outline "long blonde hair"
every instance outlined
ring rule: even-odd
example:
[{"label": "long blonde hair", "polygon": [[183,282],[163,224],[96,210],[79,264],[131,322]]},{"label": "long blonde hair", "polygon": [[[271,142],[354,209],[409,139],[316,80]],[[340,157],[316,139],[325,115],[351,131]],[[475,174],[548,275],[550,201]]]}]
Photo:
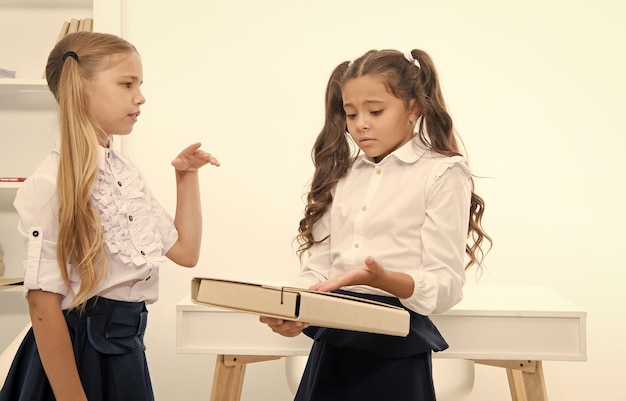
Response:
[{"label": "long blonde hair", "polygon": [[48,85],[58,104],[60,139],[60,160],[57,178],[57,195],[59,206],[59,231],[57,243],[57,261],[66,285],[71,293],[70,276],[67,267],[68,263],[78,275],[81,283],[70,307],[84,309],[85,303],[106,273],[103,235],[99,215],[91,200],[91,195],[97,174],[99,137],[103,135],[100,129],[94,125],[88,112],[88,93],[89,87],[95,76],[101,71],[111,67],[113,60],[112,55],[136,53],[135,46],[114,35],[89,32],[79,32],[68,35],[57,44],[50,53],[46,67],[46,77]]}]

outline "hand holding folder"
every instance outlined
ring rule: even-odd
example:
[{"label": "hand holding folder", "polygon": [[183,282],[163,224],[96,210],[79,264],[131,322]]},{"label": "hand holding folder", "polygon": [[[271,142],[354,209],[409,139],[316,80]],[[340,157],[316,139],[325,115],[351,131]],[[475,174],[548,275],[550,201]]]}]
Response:
[{"label": "hand holding folder", "polygon": [[255,283],[209,278],[194,278],[192,281],[191,298],[194,303],[236,310],[257,315],[307,323],[317,326],[399,336],[406,336],[409,331],[410,319],[409,314],[405,309],[387,304],[346,295],[287,287],[272,286]]}]

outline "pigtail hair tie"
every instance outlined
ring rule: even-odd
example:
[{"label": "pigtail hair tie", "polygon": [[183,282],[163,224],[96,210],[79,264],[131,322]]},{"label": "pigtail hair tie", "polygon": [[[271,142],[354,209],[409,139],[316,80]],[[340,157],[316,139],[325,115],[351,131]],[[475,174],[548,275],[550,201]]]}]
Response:
[{"label": "pigtail hair tie", "polygon": [[69,57],[70,57],[74,58],[77,63],[79,60],[78,56],[75,52],[71,51],[67,51],[63,56],[63,61],[64,61]]},{"label": "pigtail hair tie", "polygon": [[416,58],[414,58],[411,52],[408,52],[404,54],[405,59],[416,66],[417,68],[421,69],[421,66],[419,62]]}]

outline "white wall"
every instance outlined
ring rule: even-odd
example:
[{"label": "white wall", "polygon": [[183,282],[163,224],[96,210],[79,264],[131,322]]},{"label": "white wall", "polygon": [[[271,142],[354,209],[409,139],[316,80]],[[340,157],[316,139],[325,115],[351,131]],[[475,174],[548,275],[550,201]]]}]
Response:
[{"label": "white wall", "polygon": [[[204,275],[241,279],[278,280],[291,278],[299,269],[291,244],[303,208],[302,199],[311,174],[310,148],[322,124],[324,86],[329,73],[339,62],[357,57],[370,48],[424,49],[435,58],[451,113],[466,145],[477,179],[477,188],[487,201],[485,226],[496,241],[481,282],[492,284],[545,284],[588,311],[588,362],[544,363],[549,399],[623,401],[626,397],[624,360],[626,343],[623,339],[626,273],[623,250],[625,216],[624,169],[621,158],[626,143],[623,119],[626,63],[624,57],[624,3],[617,0],[575,1],[556,0],[496,1],[487,0],[434,2],[397,0],[378,1],[358,0],[304,2],[297,0],[244,0],[210,1],[125,0],[123,32],[143,54],[146,104],[134,133],[123,141],[123,150],[142,168],[157,195],[168,209],[174,211],[174,177],[169,162],[185,145],[199,140],[222,161],[223,167],[201,171],[205,231],[200,265],[191,272],[169,264],[162,267],[160,302],[152,306],[147,343],[158,400],[207,400],[214,357],[175,354],[175,302],[187,295],[189,278]],[[242,400],[290,400],[280,361],[249,366]],[[479,366],[472,401],[508,399],[506,375],[497,368]]]}]

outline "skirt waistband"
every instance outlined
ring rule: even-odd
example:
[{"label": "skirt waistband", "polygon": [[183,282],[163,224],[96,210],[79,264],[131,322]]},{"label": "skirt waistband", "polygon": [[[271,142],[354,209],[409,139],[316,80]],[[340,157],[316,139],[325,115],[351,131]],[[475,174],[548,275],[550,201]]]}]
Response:
[{"label": "skirt waistband", "polygon": [[92,346],[98,351],[105,354],[122,354],[130,352],[143,342],[143,336],[146,330],[148,313],[144,302],[128,302],[99,297],[92,297],[88,302],[83,312],[77,310],[65,311],[65,315],[68,326],[75,327],[86,325],[87,337]]}]

